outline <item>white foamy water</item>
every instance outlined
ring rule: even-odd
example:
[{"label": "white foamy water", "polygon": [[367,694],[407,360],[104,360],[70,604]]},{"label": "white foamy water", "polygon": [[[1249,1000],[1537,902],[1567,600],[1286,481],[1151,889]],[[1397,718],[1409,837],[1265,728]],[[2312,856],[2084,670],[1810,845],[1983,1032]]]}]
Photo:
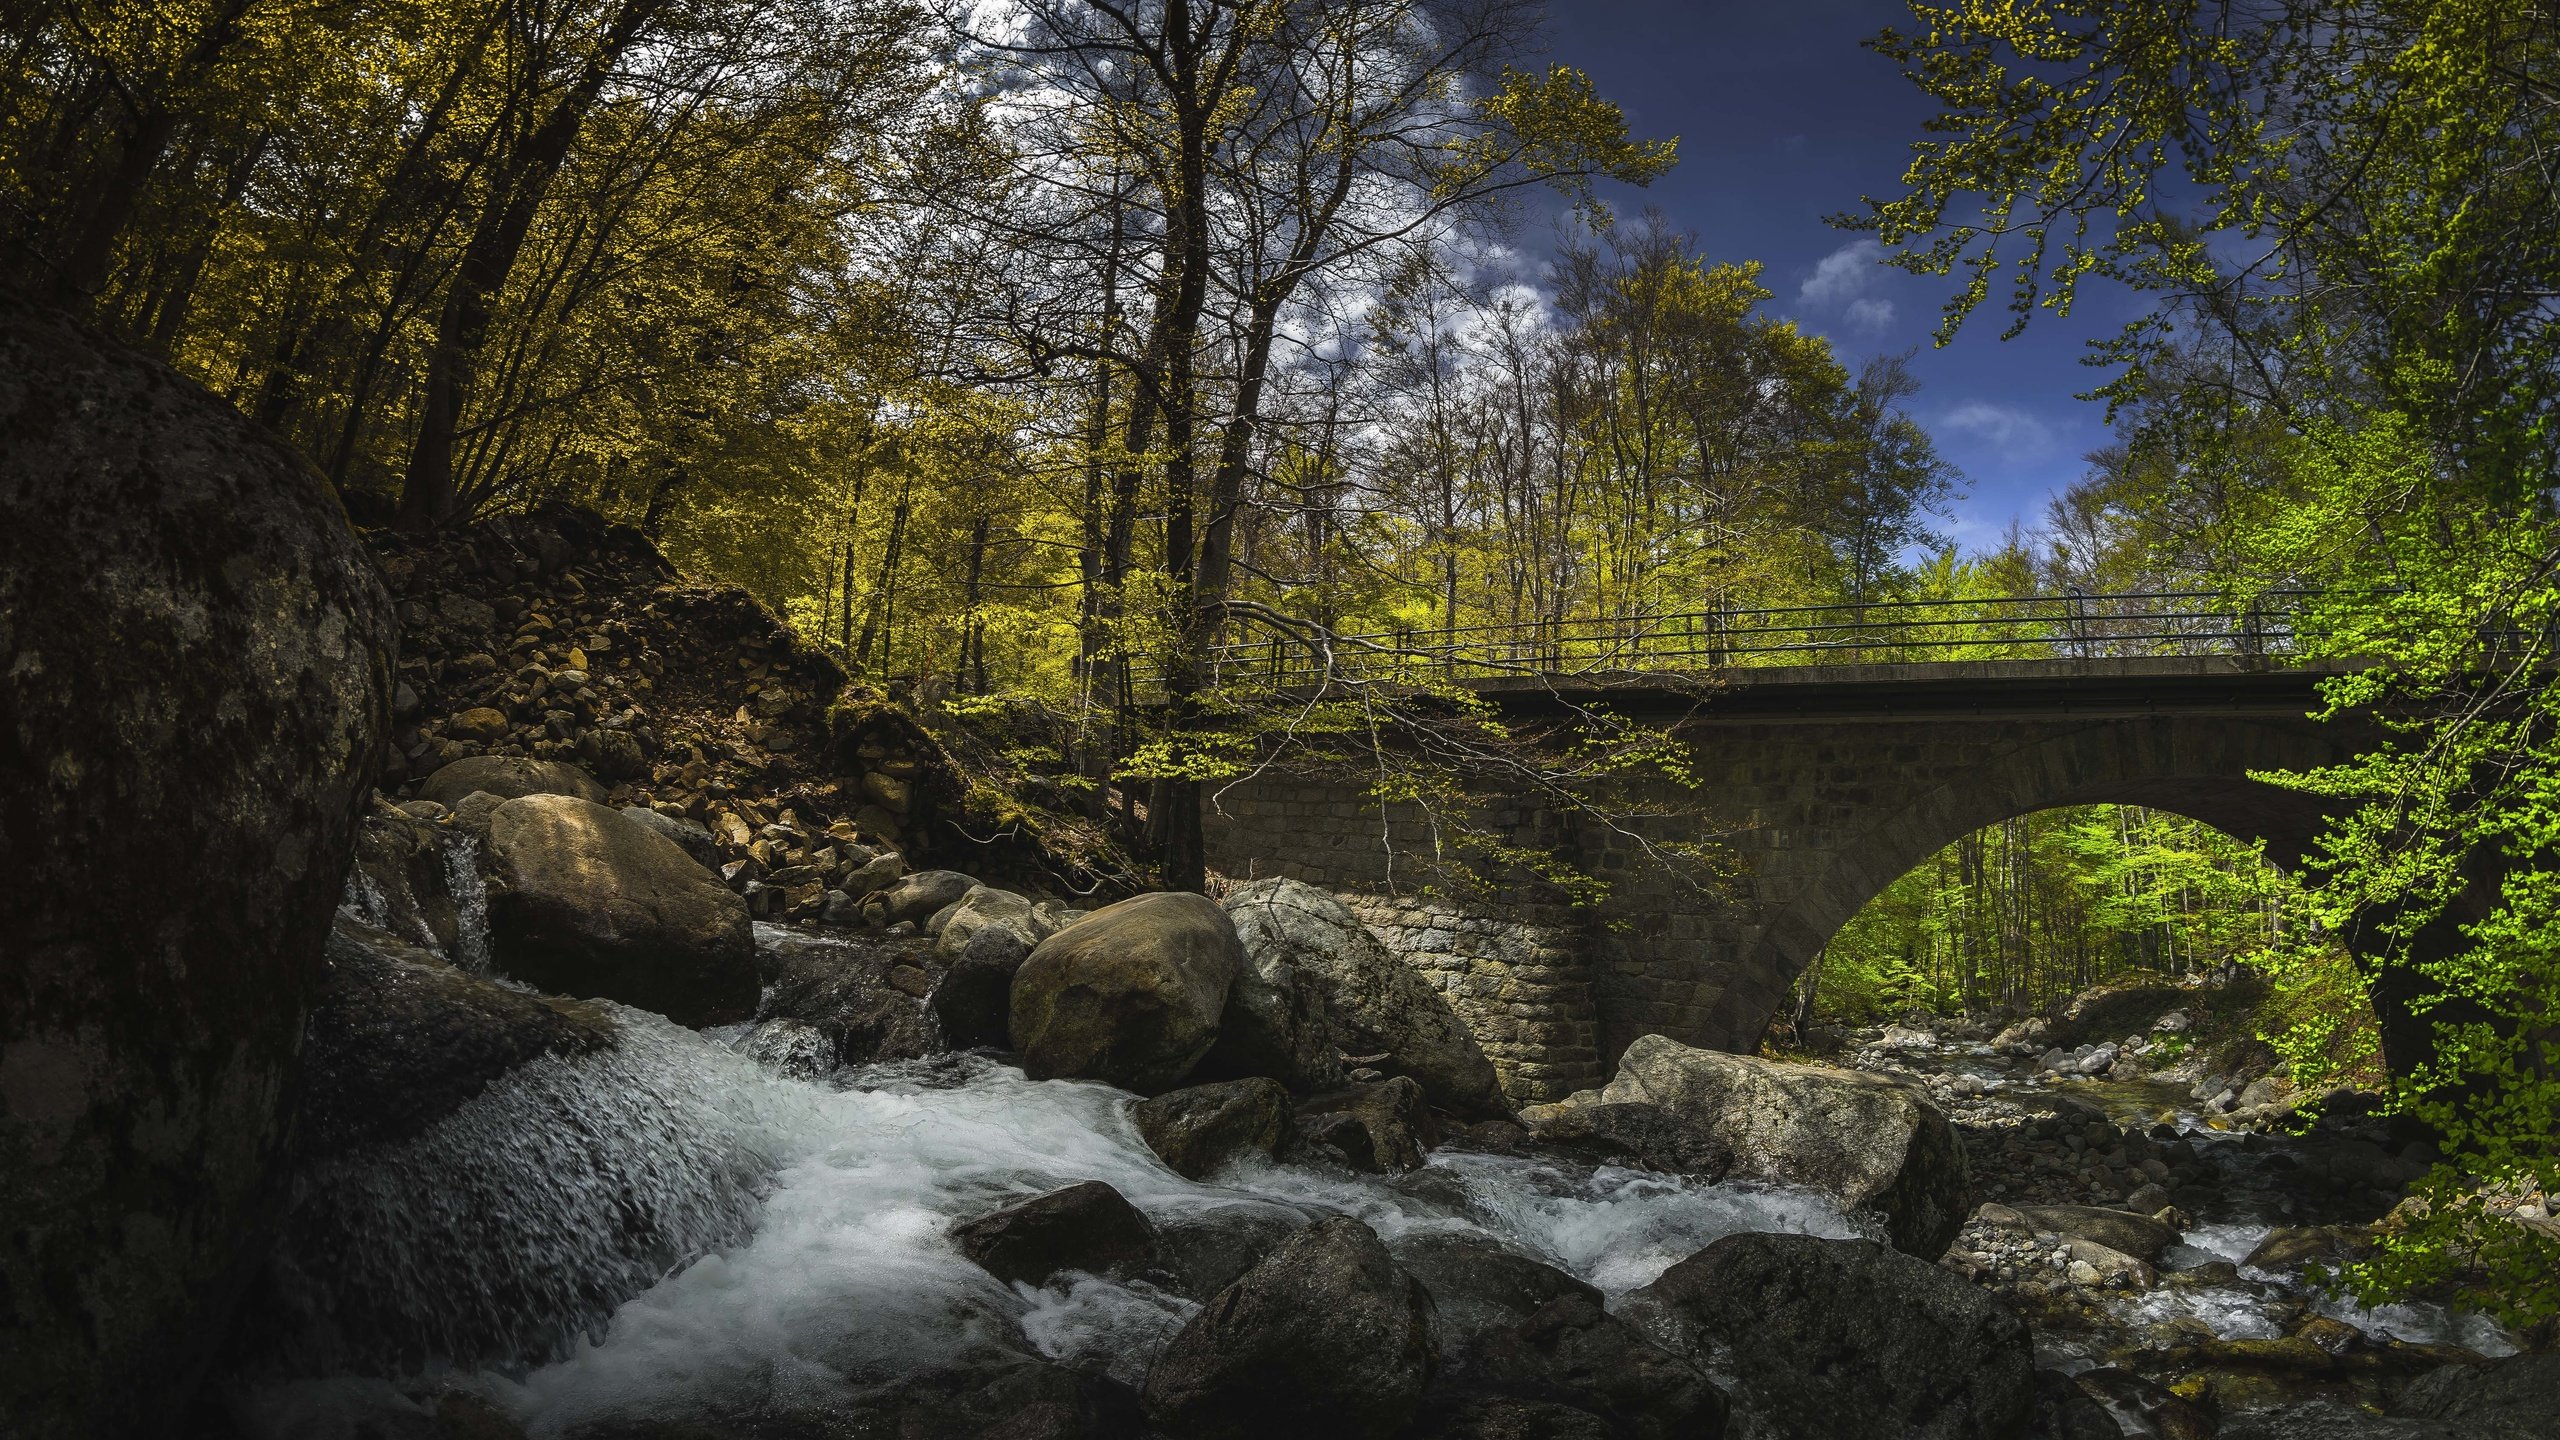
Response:
[{"label": "white foamy water", "polygon": [[452,960],[458,966],[474,974],[487,974],[491,967],[487,893],[477,862],[478,838],[469,831],[455,831],[440,837],[439,843],[449,890],[456,907],[456,938]]},{"label": "white foamy water", "polygon": [[[1042,1354],[1135,1381],[1195,1307],[1152,1286],[1069,1276],[1047,1290],[1004,1285],[963,1258],[947,1237],[953,1222],[1085,1179],[1108,1182],[1162,1225],[1239,1207],[1356,1215],[1388,1238],[1425,1230],[1476,1231],[1621,1295],[1720,1236],[1751,1229],[1849,1236],[1863,1229],[1811,1195],[1445,1151],[1412,1175],[1388,1178],[1259,1165],[1207,1185],[1177,1177],[1144,1145],[1125,1115],[1130,1096],[1095,1084],[1029,1081],[1016,1070],[967,1056],[873,1068],[826,1083],[784,1079],[708,1038],[626,1010],[621,1053],[527,1065],[406,1148],[379,1174],[337,1178],[360,1203],[336,1235],[362,1294],[398,1297],[399,1315],[367,1319],[435,1337],[430,1353],[403,1355],[400,1373],[417,1377],[453,1354],[480,1364],[512,1343],[518,1354],[466,1378],[541,1436],[614,1415],[682,1419],[774,1400],[820,1404],[869,1383],[992,1351]],[[279,1440],[343,1433],[349,1407],[398,1405],[396,1386],[336,1379],[271,1388],[249,1406],[251,1429]],[[557,1304],[572,1335],[565,1347],[528,1312]],[[575,1312],[614,1291],[630,1298],[590,1314]]]}]

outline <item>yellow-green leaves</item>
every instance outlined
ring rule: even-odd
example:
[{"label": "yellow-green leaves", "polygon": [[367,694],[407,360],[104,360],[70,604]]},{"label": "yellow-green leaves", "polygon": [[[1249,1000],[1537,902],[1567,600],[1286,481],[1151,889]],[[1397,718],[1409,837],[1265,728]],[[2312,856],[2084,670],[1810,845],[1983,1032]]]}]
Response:
[{"label": "yellow-green leaves", "polygon": [[1498,86],[1475,107],[1480,129],[1453,144],[1439,183],[1443,192],[1454,193],[1512,166],[1557,185],[1586,206],[1592,203],[1592,181],[1603,177],[1645,186],[1676,164],[1678,140],[1639,140],[1631,138],[1619,107],[1601,97],[1586,72],[1556,64],[1540,74],[1504,67]]}]

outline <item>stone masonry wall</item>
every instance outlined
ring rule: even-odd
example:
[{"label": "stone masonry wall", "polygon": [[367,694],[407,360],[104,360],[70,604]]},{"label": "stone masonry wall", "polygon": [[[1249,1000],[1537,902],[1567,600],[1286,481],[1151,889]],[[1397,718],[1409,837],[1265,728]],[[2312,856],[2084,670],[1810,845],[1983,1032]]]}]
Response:
[{"label": "stone masonry wall", "polygon": [[[1601,1082],[1622,1049],[1647,1032],[1710,1048],[1753,1049],[1796,975],[1848,917],[1910,867],[1974,829],[2041,808],[2105,802],[2154,804],[2269,843],[2272,854],[2299,845],[2312,827],[2309,798],[2254,781],[2252,772],[2326,761],[2338,741],[2296,715],[2007,715],[1715,720],[1682,727],[1699,788],[1662,799],[1706,802],[1707,813],[1649,820],[1654,831],[1557,833],[1557,820],[1495,797],[1484,812],[1511,841],[1558,849],[1613,888],[1597,911],[1577,911],[1527,887],[1466,883],[1420,814],[1370,806],[1358,780],[1270,773],[1223,795],[1206,829],[1212,866],[1232,878],[1285,875],[1341,893],[1391,949],[1437,982],[1494,1060],[1515,1099],[1547,1099]],[[1731,874],[1705,885],[1646,863],[1642,839],[1697,838],[1702,824],[1731,859]]]},{"label": "stone masonry wall", "polygon": [[1502,1077],[1506,1093],[1519,1104],[1552,1100],[1605,1082],[1592,984],[1579,940],[1571,931],[1523,922],[1448,901],[1350,893],[1344,900],[1391,952],[1431,980],[1478,1039]]},{"label": "stone masonry wall", "polygon": [[[1208,825],[1212,863],[1236,881],[1283,875],[1338,893],[1389,950],[1431,981],[1481,1043],[1516,1103],[1551,1100],[1605,1082],[1591,964],[1577,915],[1566,906],[1518,896],[1486,897],[1452,865],[1435,858],[1431,832],[1417,812],[1399,809],[1382,815],[1349,784],[1326,784],[1299,777],[1228,794]],[[1510,830],[1536,819],[1514,815]]]}]

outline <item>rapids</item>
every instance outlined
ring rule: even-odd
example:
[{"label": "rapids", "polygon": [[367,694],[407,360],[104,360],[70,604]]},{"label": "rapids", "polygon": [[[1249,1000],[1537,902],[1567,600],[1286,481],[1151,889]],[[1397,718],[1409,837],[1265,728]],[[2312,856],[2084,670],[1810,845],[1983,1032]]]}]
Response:
[{"label": "rapids", "polygon": [[1448,1149],[1399,1178],[1269,1164],[1196,1184],[1165,1168],[1128,1121],[1129,1095],[1094,1083],[1033,1082],[1011,1067],[969,1054],[850,1070],[817,1081],[788,1078],[740,1053],[744,1029],[697,1034],[625,1008],[622,1045],[601,1055],[525,1064],[418,1139],[365,1157],[365,1172],[335,1178],[361,1205],[328,1254],[288,1257],[287,1267],[370,1302],[315,1305],[329,1332],[303,1344],[301,1375],[240,1397],[246,1429],[274,1440],[346,1434],[359,1416],[417,1408],[411,1396],[454,1383],[487,1397],[542,1437],[611,1417],[683,1418],[768,1400],[817,1405],[873,1382],[997,1352],[1033,1353],[1136,1381],[1195,1305],[1149,1284],[1071,1275],[1049,1289],[1002,1284],[965,1259],[946,1237],[952,1223],[1079,1180],[1108,1181],[1164,1228],[1258,1210],[1295,1224],[1327,1214],[1355,1214],[1390,1241],[1417,1230],[1468,1230],[1579,1275],[1615,1298],[1722,1235],[1752,1229],[1850,1236],[1867,1228],[1812,1194],[1738,1184],[1710,1186],[1606,1167],[1595,1170]]}]

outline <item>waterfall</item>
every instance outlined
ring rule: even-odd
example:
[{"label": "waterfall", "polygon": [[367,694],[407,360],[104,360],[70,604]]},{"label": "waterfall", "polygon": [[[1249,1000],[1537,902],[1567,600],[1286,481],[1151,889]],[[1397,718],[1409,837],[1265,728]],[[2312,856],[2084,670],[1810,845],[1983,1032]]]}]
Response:
[{"label": "waterfall", "polygon": [[441,849],[449,893],[455,906],[456,936],[452,961],[461,968],[476,975],[489,972],[491,961],[485,884],[477,867],[478,839],[470,831],[456,829],[441,838]]},{"label": "waterfall", "polygon": [[359,866],[350,865],[338,909],[339,915],[377,929],[397,934],[388,900],[375,880]]}]

